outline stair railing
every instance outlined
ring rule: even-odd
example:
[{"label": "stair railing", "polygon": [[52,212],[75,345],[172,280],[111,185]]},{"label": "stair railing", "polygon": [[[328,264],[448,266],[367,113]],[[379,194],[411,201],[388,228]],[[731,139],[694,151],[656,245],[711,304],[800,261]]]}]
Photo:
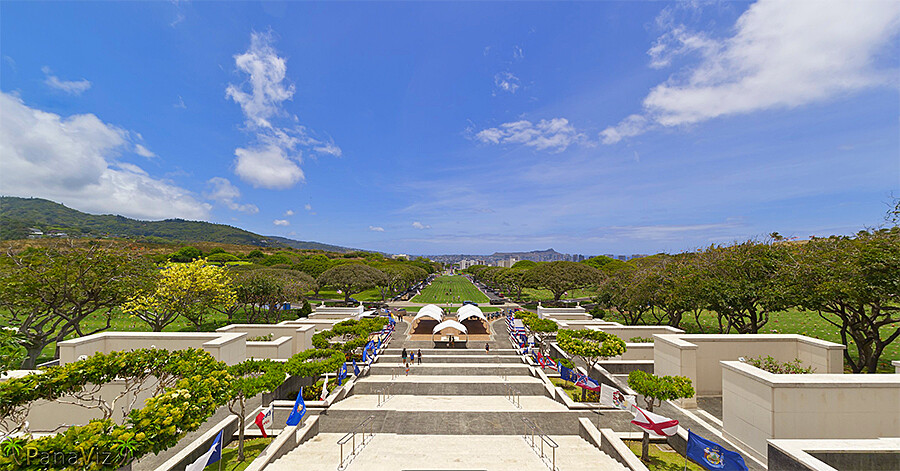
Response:
[{"label": "stair railing", "polygon": [[[336,442],[340,447],[340,454],[341,460],[338,469],[341,470],[352,462],[351,457],[355,456],[366,444],[367,437],[374,437],[374,431],[370,435],[367,431],[372,424],[371,423],[375,418],[375,416],[369,416],[340,439]],[[349,441],[351,441],[351,452],[345,457],[343,453],[343,446]],[[355,438],[358,433],[361,433],[362,437],[362,441],[360,446],[360,450],[357,450]]]},{"label": "stair railing", "polygon": [[507,389],[506,398],[516,406],[516,408],[521,408],[521,404],[520,401],[521,395],[518,390],[509,383],[506,384]]},{"label": "stair railing", "polygon": [[[556,471],[555,460],[555,451],[559,445],[543,432],[536,424],[526,417],[522,417],[522,420],[525,425],[525,433],[523,438],[528,442],[530,434],[530,445],[537,453],[538,449],[543,463],[545,457],[549,459],[551,463],[549,463],[551,471]],[[545,443],[550,449],[550,455],[545,455],[544,450]],[[540,443],[539,447],[535,445],[536,442],[535,437],[537,437]]]}]

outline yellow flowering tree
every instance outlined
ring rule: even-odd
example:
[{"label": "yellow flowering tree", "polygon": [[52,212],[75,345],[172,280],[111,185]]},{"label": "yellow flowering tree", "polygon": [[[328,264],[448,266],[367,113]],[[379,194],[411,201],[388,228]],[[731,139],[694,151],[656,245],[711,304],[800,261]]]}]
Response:
[{"label": "yellow flowering tree", "polygon": [[214,306],[231,305],[237,302],[231,279],[225,268],[208,264],[205,259],[199,259],[192,262],[171,264],[161,271],[153,288],[132,298],[123,307],[124,311],[148,323],[155,332],[161,331],[180,316],[184,317],[200,331],[204,316]]}]

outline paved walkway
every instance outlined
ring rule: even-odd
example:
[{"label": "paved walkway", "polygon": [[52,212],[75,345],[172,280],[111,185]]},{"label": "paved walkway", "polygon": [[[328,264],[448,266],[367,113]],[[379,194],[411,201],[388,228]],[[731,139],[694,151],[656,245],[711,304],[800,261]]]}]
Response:
[{"label": "paved walkway", "polygon": [[377,396],[369,395],[353,395],[331,406],[330,410],[368,410],[380,408],[386,410],[404,411],[467,412],[487,412],[550,411],[569,411],[565,406],[545,396],[520,396],[519,401],[521,407],[517,407],[504,396],[416,396],[402,395],[390,397],[381,407],[377,405]]}]

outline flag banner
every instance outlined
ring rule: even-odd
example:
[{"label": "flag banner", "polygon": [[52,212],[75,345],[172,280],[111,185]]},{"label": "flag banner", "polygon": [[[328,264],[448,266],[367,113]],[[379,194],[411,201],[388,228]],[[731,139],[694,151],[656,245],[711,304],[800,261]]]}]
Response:
[{"label": "flag banner", "polygon": [[222,432],[221,430],[207,452],[202,455],[195,461],[186,467],[184,471],[202,471],[205,467],[218,461],[221,459],[222,436]]},{"label": "flag banner", "polygon": [[603,384],[600,390],[600,402],[605,405],[614,407],[618,409],[626,410],[630,410],[635,403],[635,395],[625,395],[620,391],[614,387]]},{"label": "flag banner", "polygon": [[544,357],[546,367],[558,372],[559,371],[559,367],[556,361],[551,358],[547,356]]},{"label": "flag banner", "polygon": [[568,368],[563,366],[559,366],[559,372],[562,379],[566,381],[574,382],[578,379],[574,372]]},{"label": "flag banner", "polygon": [[343,379],[345,379],[348,375],[347,371],[346,362],[341,365],[341,366],[338,371],[336,376],[337,378],[337,384],[340,386],[342,383]]},{"label": "flag banner", "polygon": [[677,433],[678,425],[678,420],[667,418],[641,408],[634,405],[634,410],[635,418],[630,422],[648,431],[652,436],[659,437],[672,436]]},{"label": "flag banner", "polygon": [[355,361],[355,358],[353,361],[354,376],[359,376],[360,374],[360,370]]},{"label": "flag banner", "polygon": [[594,379],[582,374],[578,373],[576,377],[575,385],[584,389],[599,392],[601,388],[599,383]]},{"label": "flag banner", "polygon": [[321,396],[320,400],[325,401],[327,397],[328,393],[328,376],[326,375],[323,383]]},{"label": "flag banner", "polygon": [[301,387],[300,391],[299,391],[294,405],[290,414],[286,422],[288,426],[295,426],[299,424],[306,412],[306,407],[305,402],[302,396],[303,394],[303,388]]},{"label": "flag banner", "polygon": [[727,449],[718,444],[693,433],[689,430],[686,452],[687,457],[709,470],[736,471],[749,471],[742,456],[738,453]]},{"label": "flag banner", "polygon": [[268,438],[268,437],[267,433],[263,424],[264,416],[265,418],[265,413],[263,412],[259,412],[256,417],[254,422],[260,430],[263,436],[263,438]]}]

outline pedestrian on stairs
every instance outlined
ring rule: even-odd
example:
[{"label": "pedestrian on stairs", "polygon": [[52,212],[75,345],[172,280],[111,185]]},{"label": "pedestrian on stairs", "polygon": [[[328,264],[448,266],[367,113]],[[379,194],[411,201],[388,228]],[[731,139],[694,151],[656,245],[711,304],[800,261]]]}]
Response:
[{"label": "pedestrian on stairs", "polygon": [[490,351],[490,347],[489,343],[486,342],[485,347],[486,354],[487,353],[491,352]]},{"label": "pedestrian on stairs", "polygon": [[422,353],[420,348],[417,352],[416,357],[417,355],[418,364],[421,365],[422,363]]},{"label": "pedestrian on stairs", "polygon": [[415,364],[415,352],[410,352],[410,363]]},{"label": "pedestrian on stairs", "polygon": [[405,347],[404,347],[401,354],[402,356],[402,361],[405,362],[406,362],[407,356],[407,351]]},{"label": "pedestrian on stairs", "polygon": [[409,374],[410,369],[409,364],[407,361],[405,364],[405,373],[407,377]]}]

